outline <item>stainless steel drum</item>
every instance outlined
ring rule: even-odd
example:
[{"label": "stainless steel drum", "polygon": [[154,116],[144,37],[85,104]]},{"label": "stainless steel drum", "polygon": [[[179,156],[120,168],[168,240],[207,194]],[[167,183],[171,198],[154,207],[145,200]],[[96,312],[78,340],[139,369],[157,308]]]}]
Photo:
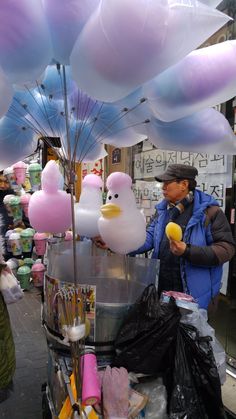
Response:
[{"label": "stainless steel drum", "polygon": [[[95,342],[101,345],[113,342],[116,337],[118,330],[127,311],[134,303],[141,294],[146,286],[151,283],[155,283],[157,274],[157,264],[155,260],[140,258],[134,258],[112,254],[110,255],[93,254],[91,243],[87,242],[77,242],[76,252],[78,271],[78,276],[77,281],[91,294],[91,289],[95,291],[91,302],[88,298],[87,311],[87,315],[90,320],[92,325],[88,339],[89,344]],[[63,334],[60,318],[60,309],[58,300],[56,296],[60,288],[64,286],[73,286],[73,266],[72,243],[70,242],[51,245],[48,255],[49,264],[47,273],[45,277],[45,298],[43,314],[45,323],[51,331],[57,334]]]}]

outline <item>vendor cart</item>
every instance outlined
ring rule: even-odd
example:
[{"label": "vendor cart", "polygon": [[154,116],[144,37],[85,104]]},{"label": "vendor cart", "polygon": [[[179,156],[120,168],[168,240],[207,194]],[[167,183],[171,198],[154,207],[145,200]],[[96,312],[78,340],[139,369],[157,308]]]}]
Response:
[{"label": "vendor cart", "polygon": [[[111,363],[114,355],[114,340],[124,317],[128,310],[142,293],[144,289],[148,284],[156,282],[157,274],[157,261],[144,258],[133,258],[112,254],[98,252],[89,241],[77,241],[76,250],[78,269],[78,283],[85,298],[86,321],[89,325],[85,343],[86,347],[94,348],[97,358],[98,368],[102,368]],[[69,343],[65,336],[61,315],[62,310],[60,306],[61,301],[56,297],[62,288],[73,287],[73,254],[71,241],[49,244],[47,257],[48,263],[44,287],[44,298],[42,314],[42,320],[48,347],[48,375],[46,385],[44,389],[43,406],[44,418],[61,418],[60,413],[69,394],[73,405],[73,393],[71,389],[70,375],[72,370]],[[88,412],[88,417],[92,417],[92,412]]]}]

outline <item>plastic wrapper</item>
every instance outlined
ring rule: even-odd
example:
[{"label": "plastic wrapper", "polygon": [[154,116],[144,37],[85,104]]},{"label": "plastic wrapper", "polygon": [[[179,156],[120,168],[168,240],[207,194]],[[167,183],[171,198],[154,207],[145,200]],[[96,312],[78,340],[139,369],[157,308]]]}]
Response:
[{"label": "plastic wrapper", "polygon": [[[176,304],[179,308],[192,312],[193,311],[198,311],[198,304],[197,304],[192,296],[187,294],[175,291],[163,291],[160,299],[163,303],[164,302],[168,303],[171,297],[175,298]],[[183,313],[185,311],[181,310],[182,314]]]},{"label": "plastic wrapper", "polygon": [[204,337],[205,336],[209,336],[211,339],[210,344],[211,344],[217,367],[220,379],[222,386],[226,380],[226,355],[224,349],[220,343],[215,336],[215,331],[208,323],[208,318],[207,311],[203,309],[197,310],[199,311],[188,314],[182,316],[181,321],[186,324],[190,324],[197,328],[200,336]]},{"label": "plastic wrapper", "polygon": [[123,366],[129,371],[152,375],[164,371],[169,368],[171,358],[170,353],[175,349],[175,342],[180,316],[179,310],[172,298],[168,303],[159,303],[157,290],[154,285],[149,285],[145,290],[134,306],[129,312],[125,318],[115,341],[116,356],[114,362],[114,366]]},{"label": "plastic wrapper", "polygon": [[140,383],[135,386],[136,389],[143,394],[148,397],[148,401],[145,407],[142,412],[145,418],[152,419],[167,419],[167,394],[165,386],[164,386],[161,378],[157,378],[157,379]]}]

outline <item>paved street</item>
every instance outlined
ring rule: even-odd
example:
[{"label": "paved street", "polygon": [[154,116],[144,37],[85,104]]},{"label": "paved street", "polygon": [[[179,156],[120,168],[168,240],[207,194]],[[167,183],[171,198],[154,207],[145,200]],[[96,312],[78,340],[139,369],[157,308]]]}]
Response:
[{"label": "paved street", "polygon": [[14,378],[14,391],[6,402],[0,404],[0,418],[13,419],[42,419],[41,398],[41,386],[46,380],[47,356],[47,346],[43,331],[41,327],[40,313],[41,309],[41,298],[37,289],[33,289],[24,293],[24,298],[17,303],[8,306],[12,325],[16,350],[16,370]]}]

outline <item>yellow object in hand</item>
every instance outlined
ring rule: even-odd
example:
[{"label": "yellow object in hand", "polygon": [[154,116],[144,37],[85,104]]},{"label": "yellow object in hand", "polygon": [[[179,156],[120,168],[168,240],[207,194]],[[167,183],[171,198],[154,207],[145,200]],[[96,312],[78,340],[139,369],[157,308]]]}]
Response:
[{"label": "yellow object in hand", "polygon": [[169,222],[166,226],[165,232],[168,239],[170,240],[181,241],[182,239],[182,231],[181,227],[177,224],[173,222]]}]

